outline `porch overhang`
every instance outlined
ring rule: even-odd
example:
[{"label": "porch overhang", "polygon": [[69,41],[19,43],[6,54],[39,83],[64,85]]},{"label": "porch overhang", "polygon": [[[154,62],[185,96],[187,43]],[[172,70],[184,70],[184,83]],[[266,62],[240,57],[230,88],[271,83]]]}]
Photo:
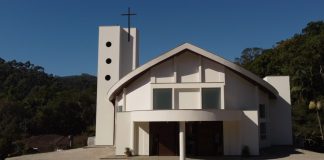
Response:
[{"label": "porch overhang", "polygon": [[128,116],[131,121],[136,122],[162,122],[183,121],[239,121],[244,114],[244,111],[240,110],[224,110],[220,109],[202,110],[197,110],[193,109],[191,110],[149,110],[139,111],[119,112],[118,111],[117,116]]}]

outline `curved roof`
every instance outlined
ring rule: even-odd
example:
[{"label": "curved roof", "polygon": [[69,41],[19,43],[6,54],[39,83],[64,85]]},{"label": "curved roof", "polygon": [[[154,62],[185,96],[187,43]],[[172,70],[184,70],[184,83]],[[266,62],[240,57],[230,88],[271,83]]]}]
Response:
[{"label": "curved roof", "polygon": [[181,51],[188,50],[195,52],[195,53],[210,59],[217,62],[238,73],[243,76],[249,80],[254,82],[267,91],[273,96],[275,97],[278,95],[278,91],[271,85],[267,82],[257,76],[249,71],[243,68],[238,65],[231,62],[210,52],[207,51],[188,43],[185,43],[171,50],[152,60],[141,66],[129,73],[112,86],[108,93],[108,96],[109,100],[113,100],[116,93],[135,78],[139,76],[149,69],[163,61],[181,52]]}]

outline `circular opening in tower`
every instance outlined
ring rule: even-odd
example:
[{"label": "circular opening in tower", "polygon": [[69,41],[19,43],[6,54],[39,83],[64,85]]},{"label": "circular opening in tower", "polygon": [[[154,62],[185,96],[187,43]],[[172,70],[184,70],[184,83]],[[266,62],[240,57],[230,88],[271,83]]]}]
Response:
[{"label": "circular opening in tower", "polygon": [[112,43],[108,41],[106,44],[107,47],[111,47]]},{"label": "circular opening in tower", "polygon": [[110,75],[106,75],[105,78],[108,82],[111,78]]},{"label": "circular opening in tower", "polygon": [[113,61],[109,58],[107,58],[106,61],[107,64],[109,64]]}]

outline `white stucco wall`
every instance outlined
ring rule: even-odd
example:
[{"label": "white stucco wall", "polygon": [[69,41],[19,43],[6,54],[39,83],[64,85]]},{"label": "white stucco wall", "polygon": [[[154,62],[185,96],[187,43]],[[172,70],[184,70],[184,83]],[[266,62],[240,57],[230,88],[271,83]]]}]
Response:
[{"label": "white stucco wall", "polygon": [[[114,125],[114,107],[112,103],[108,101],[106,96],[108,91],[114,83],[116,83],[119,79],[119,65],[120,41],[121,29],[118,25],[113,27],[100,27],[99,30],[98,59],[97,90],[97,97],[96,128],[95,145],[113,145]],[[110,64],[106,64],[106,59],[111,57],[112,63]],[[105,75],[110,75],[111,77],[110,81],[105,80]],[[106,44],[108,41],[112,43],[111,47],[107,47]]]},{"label": "white stucco wall", "polygon": [[259,129],[258,124],[259,126],[258,117],[258,111],[256,110],[251,110],[249,111],[243,111],[244,113],[241,118],[240,125],[241,144],[241,148],[244,146],[248,146],[251,155],[259,155]]},{"label": "white stucco wall", "polygon": [[[111,87],[121,78],[128,73],[134,69],[135,69],[138,64],[138,40],[137,42],[138,33],[136,29],[134,28],[131,29],[131,40],[129,43],[127,39],[128,34],[125,30],[119,26],[105,26],[99,27],[98,56],[98,63],[97,86],[97,101],[96,124],[96,128],[95,145],[114,145],[114,117],[115,107],[108,99],[107,94]],[[109,58],[111,59],[111,63],[107,64],[105,60]],[[106,80],[105,78],[108,74],[110,76],[110,80]],[[111,46],[106,46],[107,41],[111,43]]]},{"label": "white stucco wall", "polygon": [[129,116],[125,114],[116,114],[118,115],[116,119],[116,133],[115,137],[116,141],[115,147],[116,145],[116,150],[115,154],[118,155],[125,155],[124,152],[125,152],[125,148],[128,147],[132,150],[135,148],[131,147],[132,130],[132,122],[130,116]]},{"label": "white stucco wall", "polygon": [[137,135],[138,140],[137,147],[138,151],[138,155],[149,155],[149,122],[138,122],[134,123],[138,125],[135,126],[137,127],[138,137]]},{"label": "white stucco wall", "polygon": [[241,146],[240,125],[239,121],[224,121],[223,124],[223,137],[224,137],[223,141],[224,151],[224,155],[240,155],[241,153]]},{"label": "white stucco wall", "polygon": [[213,61],[206,58],[202,58],[203,76],[203,82],[225,82],[225,75],[224,71],[225,67],[216,62]]},{"label": "white stucco wall", "polygon": [[[119,73],[120,71],[120,78],[124,77],[127,74],[131,71],[135,69],[138,65],[138,48],[139,50],[138,44],[139,34],[137,29],[133,28],[132,27],[130,31],[131,35],[129,43],[128,40],[128,29],[126,28],[122,28],[121,31],[121,42],[123,43],[120,43],[120,52],[119,56],[120,56],[119,62],[120,68]],[[115,54],[117,53],[113,53],[111,54]],[[114,62],[117,63],[117,62],[118,61]]]},{"label": "white stucco wall", "polygon": [[252,110],[248,111],[243,111],[243,114],[241,115],[241,119],[237,121],[224,121],[223,123],[224,145],[224,155],[241,155],[241,153],[243,146],[248,146],[250,151],[251,155],[258,155],[259,153],[259,133],[258,124],[259,126],[258,117],[258,111],[256,110]]},{"label": "white stucco wall", "polygon": [[201,104],[200,97],[200,89],[196,88],[192,88],[188,89],[175,89],[175,109],[200,109],[201,107],[200,102]]},{"label": "white stucco wall", "polygon": [[126,111],[139,110],[150,110],[151,108],[151,91],[150,78],[150,74],[151,73],[147,72],[137,79],[126,88]]},{"label": "white stucco wall", "polygon": [[161,63],[158,65],[152,68],[151,71],[152,76],[155,77],[155,83],[174,83],[174,72],[173,59],[170,59],[166,61]]},{"label": "white stucco wall", "polygon": [[270,101],[269,113],[270,127],[270,132],[271,144],[274,145],[292,145],[292,129],[291,110],[290,89],[289,76],[269,76],[264,78],[264,79],[272,85],[278,90],[279,94],[278,98]]},{"label": "white stucco wall", "polygon": [[126,116],[127,115],[129,116],[131,121],[138,122],[161,122],[176,121],[174,122],[181,121],[236,121],[241,120],[241,116],[243,113],[243,111],[237,110],[220,110],[217,109],[213,110],[159,110],[141,111],[123,112],[119,112],[117,113],[117,117],[120,115]]},{"label": "white stucco wall", "polygon": [[256,97],[255,93],[256,89],[254,85],[238,75],[232,71],[228,69],[225,69],[225,81],[226,79],[225,86],[225,109],[240,109],[244,110],[253,109],[257,109],[258,103],[257,105]]},{"label": "white stucco wall", "polygon": [[178,83],[189,82],[200,82],[199,76],[200,77],[199,73],[199,69],[200,61],[199,55],[189,52],[185,52],[179,55],[178,55],[175,62],[177,71],[177,81]]},{"label": "white stucco wall", "polygon": [[[247,80],[231,70],[219,64],[192,53],[185,53],[172,58],[172,57],[150,69],[125,86],[125,99],[119,100],[117,104],[121,104],[122,100],[126,102],[126,111],[133,111],[131,112],[122,112],[117,114],[117,122],[116,126],[123,125],[122,127],[117,127],[116,143],[120,143],[117,147],[116,153],[123,155],[125,147],[135,146],[136,153],[142,155],[149,155],[149,147],[148,122],[173,121],[224,121],[224,155],[237,155],[241,154],[241,150],[244,145],[249,146],[251,154],[255,155],[259,154],[259,146],[263,147],[273,144],[270,140],[279,138],[271,134],[267,134],[268,139],[265,141],[259,141],[259,123],[263,121],[267,122],[267,132],[272,132],[274,123],[270,116],[275,110],[270,110],[271,106],[278,106],[277,101],[269,100],[268,94],[257,87],[254,83]],[[201,106],[201,87],[217,87],[222,88],[222,104],[224,110],[174,110],[168,111],[162,110],[156,111],[152,111],[152,88],[172,88],[174,96],[173,108],[178,109],[199,109]],[[266,120],[259,120],[258,113],[258,108],[259,104],[265,104],[267,116]],[[134,133],[135,142],[126,136],[131,137],[128,133],[120,133],[127,132]],[[131,124],[134,122],[135,124],[133,129]],[[202,81],[209,83],[198,83]],[[124,139],[119,137],[124,136]],[[242,110],[245,110],[243,114]]]},{"label": "white stucco wall", "polygon": [[[178,109],[197,109],[201,108],[201,87],[217,87],[222,89],[221,99],[223,99],[224,99],[224,79],[225,81],[224,67],[217,63],[190,52],[185,52],[178,56],[170,58],[163,62],[158,64],[137,78],[125,87],[126,95],[126,99],[118,100],[118,105],[123,104],[122,102],[126,102],[126,111],[139,110],[148,110],[152,109],[152,88],[174,88],[174,99],[173,108]],[[204,79],[208,79],[208,83],[199,83],[201,75],[207,75],[203,73],[205,72],[208,74]],[[224,101],[222,100],[221,103],[221,108],[224,108]],[[187,83],[180,83],[182,78]],[[178,83],[176,83],[175,79],[178,79]],[[182,90],[183,87],[187,89]],[[212,76],[207,76],[211,74]],[[181,85],[185,84],[185,86]]]}]

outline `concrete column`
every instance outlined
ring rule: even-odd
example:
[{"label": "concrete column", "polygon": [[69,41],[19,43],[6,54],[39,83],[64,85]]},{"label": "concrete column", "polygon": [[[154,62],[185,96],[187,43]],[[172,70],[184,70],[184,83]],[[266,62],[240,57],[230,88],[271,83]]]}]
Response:
[{"label": "concrete column", "polygon": [[[131,122],[131,126],[130,131],[131,135],[130,133],[130,149],[134,151],[134,148],[135,144],[134,146],[135,132],[135,122]],[[134,155],[134,152],[133,153]]]},{"label": "concrete column", "polygon": [[186,155],[185,152],[186,154],[185,148],[186,150],[186,141],[184,140],[186,140],[185,136],[186,138],[185,127],[185,122],[180,122],[179,129],[180,133],[179,131],[179,159],[181,160],[185,160],[186,156]]}]

